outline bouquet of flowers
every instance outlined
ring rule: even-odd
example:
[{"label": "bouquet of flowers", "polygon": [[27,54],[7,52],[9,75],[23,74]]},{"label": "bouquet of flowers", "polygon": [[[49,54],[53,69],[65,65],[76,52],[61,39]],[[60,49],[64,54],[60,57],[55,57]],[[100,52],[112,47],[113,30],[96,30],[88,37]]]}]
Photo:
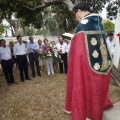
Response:
[{"label": "bouquet of flowers", "polygon": [[58,53],[62,52],[59,50],[55,47],[54,46],[53,53],[53,57],[57,58],[62,64],[63,60],[61,59],[61,55]]},{"label": "bouquet of flowers", "polygon": [[51,46],[45,46],[45,44],[42,48],[42,53],[40,57],[42,60],[45,60],[49,58],[49,57],[53,57],[53,51]]}]

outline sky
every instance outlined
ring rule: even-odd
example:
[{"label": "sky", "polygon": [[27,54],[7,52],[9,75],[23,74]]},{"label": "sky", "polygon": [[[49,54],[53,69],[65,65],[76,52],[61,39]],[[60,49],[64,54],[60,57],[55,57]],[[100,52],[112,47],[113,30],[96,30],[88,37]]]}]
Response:
[{"label": "sky", "polygon": [[106,18],[107,13],[106,8],[103,8],[102,13],[101,11],[101,16],[103,19],[107,19]]}]

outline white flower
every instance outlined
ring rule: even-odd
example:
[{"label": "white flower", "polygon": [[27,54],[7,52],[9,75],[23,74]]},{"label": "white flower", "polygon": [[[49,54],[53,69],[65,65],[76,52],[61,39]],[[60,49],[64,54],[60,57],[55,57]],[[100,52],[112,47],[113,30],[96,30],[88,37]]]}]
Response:
[{"label": "white flower", "polygon": [[48,55],[49,54],[52,52],[48,51]]},{"label": "white flower", "polygon": [[46,55],[50,57],[53,55],[50,53],[48,54]]},{"label": "white flower", "polygon": [[85,19],[81,20],[81,23],[84,24],[88,23],[88,19]]},{"label": "white flower", "polygon": [[58,55],[56,53],[55,55],[56,59]]}]

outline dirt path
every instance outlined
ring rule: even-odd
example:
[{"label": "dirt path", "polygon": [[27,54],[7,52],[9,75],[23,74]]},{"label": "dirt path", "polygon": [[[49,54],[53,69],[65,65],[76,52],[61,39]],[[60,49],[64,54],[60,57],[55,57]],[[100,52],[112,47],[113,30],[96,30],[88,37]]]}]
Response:
[{"label": "dirt path", "polygon": [[[64,108],[65,96],[65,91],[66,75],[57,73],[55,75],[47,76],[43,71],[42,75],[42,79],[41,77],[36,77],[32,80],[30,81],[26,81],[23,83],[19,81],[18,71],[14,71],[15,73],[16,84],[9,86],[7,86],[5,81],[4,76],[0,76],[0,81],[1,85],[0,90],[0,120],[70,120],[70,116],[64,113],[63,108]],[[120,101],[120,89],[116,87],[114,81],[111,81],[110,88],[110,93],[111,99],[114,103]]]}]

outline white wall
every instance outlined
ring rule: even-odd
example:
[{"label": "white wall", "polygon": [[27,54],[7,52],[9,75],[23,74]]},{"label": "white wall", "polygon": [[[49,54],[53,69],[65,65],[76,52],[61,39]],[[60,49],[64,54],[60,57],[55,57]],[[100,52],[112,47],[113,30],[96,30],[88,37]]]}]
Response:
[{"label": "white wall", "polygon": [[[16,42],[14,41],[17,41],[16,37],[3,37],[5,38],[0,38],[1,39],[5,39],[8,44],[10,41]],[[58,40],[58,36],[47,36],[46,38],[50,41],[48,42],[52,41],[56,41],[57,44]],[[37,42],[40,38],[43,42],[44,39],[44,36],[42,35],[35,35],[37,36],[33,36],[35,42]],[[28,41],[29,43],[29,36],[25,36],[23,37],[22,38],[23,41]]]}]

